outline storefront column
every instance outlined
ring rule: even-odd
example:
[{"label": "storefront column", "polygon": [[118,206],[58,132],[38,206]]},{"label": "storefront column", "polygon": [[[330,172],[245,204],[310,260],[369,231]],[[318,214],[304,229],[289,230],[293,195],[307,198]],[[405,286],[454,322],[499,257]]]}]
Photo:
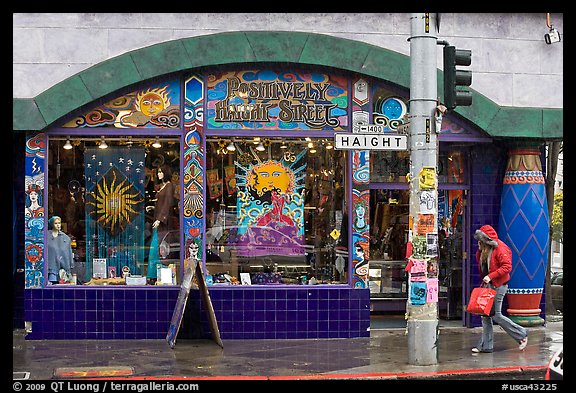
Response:
[{"label": "storefront column", "polygon": [[509,245],[512,251],[512,269],[507,298],[508,302],[508,307],[507,311],[511,319],[523,326],[536,326],[543,325],[545,320],[540,317],[541,312],[540,305],[548,261],[549,231],[550,224],[549,220],[545,185],[539,148],[531,146],[529,147],[513,147],[508,154],[508,161],[503,183],[498,231],[499,238]]}]

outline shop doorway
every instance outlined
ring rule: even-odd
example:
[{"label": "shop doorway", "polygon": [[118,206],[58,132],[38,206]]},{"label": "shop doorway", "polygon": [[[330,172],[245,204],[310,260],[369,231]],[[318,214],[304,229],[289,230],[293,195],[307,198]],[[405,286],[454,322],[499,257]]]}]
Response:
[{"label": "shop doorway", "polygon": [[[406,245],[408,241],[409,189],[390,189],[380,188],[371,190],[370,199],[371,203],[370,210],[371,229],[369,281],[371,304],[371,315],[374,326],[391,328],[405,326],[404,317],[408,295],[408,276],[404,269],[406,265]],[[449,321],[461,321],[463,316],[462,308],[463,302],[462,298],[463,266],[467,254],[465,249],[466,239],[465,231],[466,225],[466,189],[445,189],[441,188],[438,192],[438,258],[439,298],[438,307],[440,320]]]}]

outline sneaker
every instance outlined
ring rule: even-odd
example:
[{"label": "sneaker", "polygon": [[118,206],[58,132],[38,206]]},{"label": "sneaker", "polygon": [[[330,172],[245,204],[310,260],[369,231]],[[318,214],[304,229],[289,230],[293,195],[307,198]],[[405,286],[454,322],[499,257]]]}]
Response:
[{"label": "sneaker", "polygon": [[481,351],[477,348],[475,347],[470,350],[474,353],[478,353]]},{"label": "sneaker", "polygon": [[524,350],[527,345],[528,341],[528,337],[526,337],[520,341],[519,344],[519,350]]}]

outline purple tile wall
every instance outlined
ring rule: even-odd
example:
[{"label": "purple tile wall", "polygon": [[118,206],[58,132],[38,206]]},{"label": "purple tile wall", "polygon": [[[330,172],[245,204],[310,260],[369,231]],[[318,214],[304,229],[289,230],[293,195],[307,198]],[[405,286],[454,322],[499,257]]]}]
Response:
[{"label": "purple tile wall", "polygon": [[[369,291],[347,287],[254,287],[247,288],[211,288],[210,293],[222,339],[244,339],[335,338],[368,337],[370,324]],[[25,290],[26,321],[32,321],[32,331],[26,339],[165,339],[178,295],[179,288],[111,288],[64,287],[64,288],[30,289]],[[210,338],[210,331],[204,308],[197,291],[191,291],[180,330],[179,338]]]}]

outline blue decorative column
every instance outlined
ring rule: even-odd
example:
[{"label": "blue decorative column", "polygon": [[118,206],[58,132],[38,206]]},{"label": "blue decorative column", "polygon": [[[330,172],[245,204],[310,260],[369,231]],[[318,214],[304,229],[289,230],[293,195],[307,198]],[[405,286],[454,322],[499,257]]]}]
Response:
[{"label": "blue decorative column", "polygon": [[540,151],[536,148],[516,148],[509,151],[509,156],[503,183],[498,235],[512,250],[512,269],[507,298],[509,307],[507,311],[511,319],[524,326],[536,326],[543,325],[545,321],[540,316],[541,312],[540,305],[544,284],[548,259],[549,235],[550,224],[549,220],[545,184],[540,157]]}]

